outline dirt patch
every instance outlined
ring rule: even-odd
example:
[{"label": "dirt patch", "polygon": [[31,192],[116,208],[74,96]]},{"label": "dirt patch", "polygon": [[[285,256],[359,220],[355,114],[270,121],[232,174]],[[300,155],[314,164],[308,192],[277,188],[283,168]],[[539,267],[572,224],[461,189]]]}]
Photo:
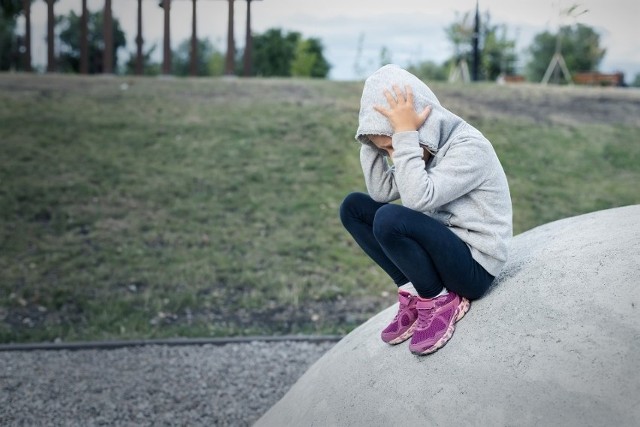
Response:
[{"label": "dirt patch", "polygon": [[378,312],[390,305],[389,298],[381,298],[369,297],[365,298],[344,298],[329,300],[306,301],[300,305],[281,305],[267,306],[255,309],[237,309],[204,313],[196,313],[196,317],[203,317],[208,323],[225,325],[237,330],[258,329],[261,333],[274,334],[289,334],[301,331],[312,331],[322,329],[341,329],[352,328],[362,323]]},{"label": "dirt patch", "polygon": [[627,88],[561,87],[534,85],[517,85],[505,87],[488,86],[470,90],[463,90],[458,87],[439,87],[438,97],[443,105],[465,118],[506,118],[510,117],[541,123],[560,123],[576,125],[587,123],[618,124],[632,126],[640,126],[640,90]]}]

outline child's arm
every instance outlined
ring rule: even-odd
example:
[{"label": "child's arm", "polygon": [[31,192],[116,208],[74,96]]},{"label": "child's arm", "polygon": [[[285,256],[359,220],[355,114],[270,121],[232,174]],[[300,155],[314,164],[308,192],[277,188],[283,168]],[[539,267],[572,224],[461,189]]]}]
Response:
[{"label": "child's arm", "polygon": [[394,173],[391,167],[388,165],[387,160],[377,149],[367,145],[362,145],[360,152],[360,159],[368,194],[376,201],[382,203],[387,203],[399,199],[399,193],[395,181]]},{"label": "child's arm", "polygon": [[[484,179],[487,172],[486,166],[490,160],[490,151],[482,138],[466,137],[453,144],[437,167],[426,170],[424,148],[419,143],[417,130],[425,123],[431,109],[428,107],[419,114],[414,110],[413,94],[410,86],[406,86],[406,97],[399,87],[393,85],[395,96],[385,89],[384,94],[389,104],[388,108],[377,106],[373,107],[388,119],[393,128],[393,157],[396,168],[394,180],[395,187],[402,199],[404,205],[412,209],[425,212],[435,209],[465,194],[480,184]],[[464,144],[458,143],[466,139]]]},{"label": "child's arm", "polygon": [[396,166],[395,181],[404,205],[417,211],[426,212],[436,209],[468,193],[482,184],[486,179],[496,161],[493,151],[489,143],[481,135],[469,134],[460,135],[450,142],[445,156],[439,159],[438,165],[425,170],[421,156],[423,150],[418,141],[418,133],[414,131],[397,133],[393,136],[394,154],[394,162]]}]

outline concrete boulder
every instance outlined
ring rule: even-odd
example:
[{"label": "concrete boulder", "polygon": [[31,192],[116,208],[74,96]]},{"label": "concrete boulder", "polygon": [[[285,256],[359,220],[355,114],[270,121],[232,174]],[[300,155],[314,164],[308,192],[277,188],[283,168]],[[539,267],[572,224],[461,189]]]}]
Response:
[{"label": "concrete boulder", "polygon": [[549,223],[516,236],[512,241],[509,262],[488,294],[480,300],[474,301],[467,316],[459,322],[452,340],[435,354],[421,357],[410,354],[407,343],[392,347],[380,342],[379,333],[394,315],[397,305],[386,309],[350,333],[311,367],[279,402],[258,420],[256,426],[393,426],[397,425],[560,426],[638,426],[640,420],[640,204],[592,213]]}]

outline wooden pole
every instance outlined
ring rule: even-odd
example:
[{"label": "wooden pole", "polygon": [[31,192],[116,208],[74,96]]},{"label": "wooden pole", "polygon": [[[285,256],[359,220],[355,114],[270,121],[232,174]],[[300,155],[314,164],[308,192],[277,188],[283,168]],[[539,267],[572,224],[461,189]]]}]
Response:
[{"label": "wooden pole", "polygon": [[190,61],[190,76],[196,76],[198,72],[197,67],[198,60],[197,33],[197,28],[196,19],[197,13],[196,4],[196,0],[192,0],[192,33],[191,38]]},{"label": "wooden pole", "polygon": [[225,67],[225,75],[233,75],[235,67],[235,53],[234,30],[234,0],[228,0],[228,28],[227,47]]},{"label": "wooden pole", "polygon": [[472,41],[473,58],[472,73],[472,81],[479,81],[480,57],[480,51],[479,47],[480,35],[480,25],[479,4],[478,0],[476,3],[476,7],[474,23],[474,29]]},{"label": "wooden pole", "polygon": [[54,0],[46,0],[47,4],[47,72],[55,72],[56,68],[55,62],[54,43],[54,27],[55,23],[54,8]]},{"label": "wooden pole", "polygon": [[247,77],[252,74],[252,44],[251,21],[251,0],[246,0],[247,2],[246,30],[245,44],[244,59],[244,76]]},{"label": "wooden pole", "polygon": [[108,74],[112,74],[113,72],[113,21],[112,17],[111,0],[105,0],[103,30],[104,43],[103,60],[103,73]]},{"label": "wooden pole", "polygon": [[23,7],[25,19],[25,37],[24,42],[25,46],[24,63],[24,69],[27,73],[32,71],[31,58],[31,20],[30,16],[31,0],[23,0]]},{"label": "wooden pole", "polygon": [[82,0],[81,24],[80,31],[80,74],[88,74],[89,69],[88,64],[88,21],[87,0]]},{"label": "wooden pole", "polygon": [[135,75],[143,75],[143,49],[142,26],[142,0],[137,0],[137,26],[136,47],[136,52]]},{"label": "wooden pole", "polygon": [[164,18],[164,32],[163,55],[163,65],[162,70],[163,74],[168,75],[171,73],[171,55],[170,32],[170,12],[171,0],[163,0]]}]

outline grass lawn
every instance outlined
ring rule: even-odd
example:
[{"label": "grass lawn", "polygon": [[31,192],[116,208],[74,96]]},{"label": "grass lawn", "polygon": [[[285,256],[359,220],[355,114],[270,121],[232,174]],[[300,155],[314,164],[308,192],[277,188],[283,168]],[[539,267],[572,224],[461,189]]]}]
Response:
[{"label": "grass lawn", "polygon": [[[173,79],[0,75],[0,342],[96,340],[109,339],[304,333],[345,333],[394,301],[390,280],[365,257],[342,228],[336,210],[348,191],[365,191],[354,137],[362,82],[255,79]],[[492,85],[454,86],[434,85],[444,104],[476,125],[494,144],[510,181],[516,234],[551,220],[611,207],[640,203],[640,122],[640,93],[587,89],[523,87],[516,89]],[[610,102],[612,115],[585,109],[589,102]],[[578,99],[574,110],[562,106],[573,97]]]}]

